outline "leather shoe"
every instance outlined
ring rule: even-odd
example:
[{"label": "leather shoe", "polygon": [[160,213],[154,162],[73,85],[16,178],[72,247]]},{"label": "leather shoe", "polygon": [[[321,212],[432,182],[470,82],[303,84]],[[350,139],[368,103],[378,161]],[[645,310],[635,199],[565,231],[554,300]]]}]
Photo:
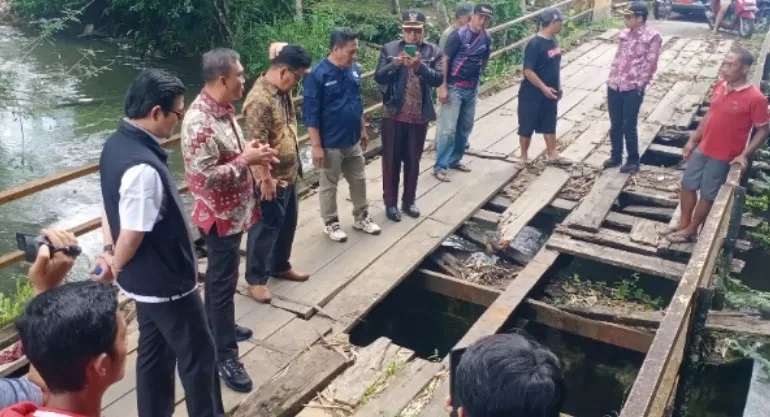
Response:
[{"label": "leather shoe", "polygon": [[400,222],[401,220],[401,215],[397,208],[398,207],[392,206],[386,208],[386,217],[389,219],[394,222]]},{"label": "leather shoe", "polygon": [[402,206],[402,209],[404,213],[413,218],[418,218],[421,214],[419,210],[415,204],[409,204],[411,205],[406,205]]},{"label": "leather shoe", "polygon": [[293,269],[279,273],[272,275],[276,278],[284,279],[290,281],[303,282],[308,280],[310,275],[309,274],[300,272]]},{"label": "leather shoe", "polygon": [[250,329],[242,326],[236,325],[235,328],[235,332],[236,340],[237,342],[241,342],[249,340],[253,335],[253,331]]},{"label": "leather shoe", "polygon": [[270,291],[266,285],[252,285],[249,287],[249,291],[252,298],[261,303],[265,303],[266,304],[271,302],[272,296]]}]

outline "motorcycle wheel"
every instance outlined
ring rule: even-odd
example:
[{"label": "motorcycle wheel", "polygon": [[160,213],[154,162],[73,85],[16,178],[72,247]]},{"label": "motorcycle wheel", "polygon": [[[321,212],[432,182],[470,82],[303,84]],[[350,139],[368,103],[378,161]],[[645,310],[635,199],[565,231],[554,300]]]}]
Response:
[{"label": "motorcycle wheel", "polygon": [[738,35],[744,38],[749,38],[753,35],[754,31],[755,22],[753,19],[749,19],[741,17],[738,22]]}]

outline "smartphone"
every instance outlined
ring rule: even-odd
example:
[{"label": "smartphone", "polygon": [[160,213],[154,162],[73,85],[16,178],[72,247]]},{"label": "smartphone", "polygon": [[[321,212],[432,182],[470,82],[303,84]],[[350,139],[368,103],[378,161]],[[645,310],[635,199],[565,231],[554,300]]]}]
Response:
[{"label": "smartphone", "polygon": [[450,388],[451,404],[452,408],[451,417],[458,417],[457,409],[461,406],[457,393],[456,380],[456,374],[461,358],[467,348],[458,348],[452,350],[450,353]]},{"label": "smartphone", "polygon": [[416,46],[412,44],[406,44],[404,50],[408,56],[414,57],[416,52]]}]

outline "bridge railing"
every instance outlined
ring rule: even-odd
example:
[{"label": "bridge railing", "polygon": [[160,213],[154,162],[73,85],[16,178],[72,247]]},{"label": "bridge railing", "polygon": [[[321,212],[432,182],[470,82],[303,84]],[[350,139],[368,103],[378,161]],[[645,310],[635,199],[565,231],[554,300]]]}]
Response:
[{"label": "bridge railing", "polygon": [[[685,393],[678,385],[683,383],[680,371],[688,366],[688,347],[702,328],[711,303],[715,285],[719,287],[717,270],[730,272],[729,263],[732,257],[733,242],[736,238],[743,211],[745,191],[741,185],[746,173],[737,166],[732,166],[726,182],[721,188],[696,243],[686,269],[661,322],[642,366],[619,417],[661,417],[670,415],[673,406],[681,404]],[[759,87],[763,74],[764,63],[770,48],[770,32],[764,38],[751,82]]]},{"label": "bridge railing", "polygon": [[[92,163],[61,172],[11,188],[0,193],[0,205],[21,199],[32,194],[48,189],[85,176],[97,173],[99,168],[98,163]],[[609,2],[602,0],[566,0],[548,7],[555,7],[570,13],[565,13],[565,22],[591,16],[598,7],[602,8],[601,12],[605,12],[610,7]],[[499,34],[519,24],[530,22],[546,8],[543,8],[488,29],[491,34]],[[101,227],[101,218],[95,218],[68,229],[77,236],[93,231]],[[496,48],[490,56],[496,58],[507,52],[522,48],[534,34],[522,39],[518,39],[509,44]],[[23,260],[23,252],[15,251],[0,255],[0,269]],[[161,141],[161,146],[166,148],[180,145],[180,134],[175,134],[169,138]],[[382,109],[382,103],[376,103],[366,108],[363,114],[370,114]],[[188,191],[187,183],[180,183],[178,192],[183,193]],[[374,71],[369,71],[363,74],[363,78],[372,78]],[[309,139],[309,135],[304,135],[298,139],[301,144]],[[295,97],[293,102],[298,103],[302,102],[302,97]],[[238,115],[237,120],[242,122],[242,115]]]}]

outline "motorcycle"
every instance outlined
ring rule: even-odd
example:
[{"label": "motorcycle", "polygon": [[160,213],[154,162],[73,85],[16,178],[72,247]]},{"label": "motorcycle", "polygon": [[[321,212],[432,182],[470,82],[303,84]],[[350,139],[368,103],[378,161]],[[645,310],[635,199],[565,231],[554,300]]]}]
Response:
[{"label": "motorcycle", "polygon": [[[744,38],[749,38],[753,35],[755,28],[755,21],[756,17],[755,13],[758,9],[755,0],[733,0],[729,6],[722,22],[719,28],[727,30],[737,31],[738,35]],[[706,12],[709,27],[713,30],[716,16],[720,8],[719,0],[715,0],[710,2]]]},{"label": "motorcycle", "polygon": [[770,0],[758,0],[757,5],[758,11],[756,12],[755,27],[758,30],[763,31],[769,27],[770,23]]}]

